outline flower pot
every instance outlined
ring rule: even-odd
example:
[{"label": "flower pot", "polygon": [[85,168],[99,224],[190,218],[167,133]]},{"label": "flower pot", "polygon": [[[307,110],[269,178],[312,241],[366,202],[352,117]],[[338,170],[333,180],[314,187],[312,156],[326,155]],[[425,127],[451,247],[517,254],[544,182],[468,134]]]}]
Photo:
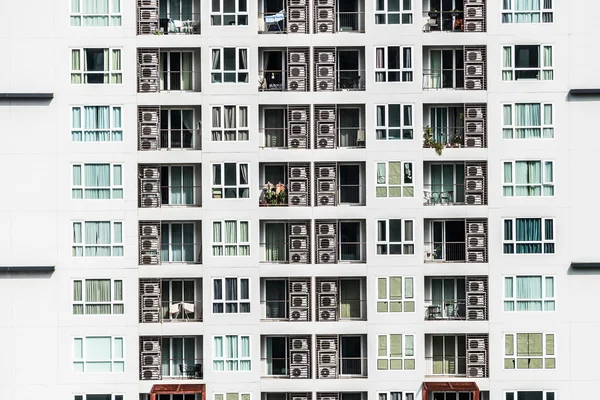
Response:
[{"label": "flower pot", "polygon": [[456,148],[460,148],[460,144],[459,143],[455,143],[454,146]]},{"label": "flower pot", "polygon": [[437,19],[439,15],[439,12],[435,11],[430,11],[429,10],[428,15],[431,19]]}]

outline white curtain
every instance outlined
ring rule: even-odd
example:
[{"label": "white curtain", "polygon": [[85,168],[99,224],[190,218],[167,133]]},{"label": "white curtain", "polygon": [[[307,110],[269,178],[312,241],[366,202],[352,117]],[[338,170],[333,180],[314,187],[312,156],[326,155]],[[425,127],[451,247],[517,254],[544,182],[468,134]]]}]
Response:
[{"label": "white curtain", "polygon": [[543,125],[547,126],[543,128],[543,137],[546,138],[553,138],[554,136],[554,129],[551,127],[547,127],[548,126],[552,125],[553,123],[553,114],[552,105],[550,104],[545,104],[543,109],[544,111],[544,118]]},{"label": "white curtain", "polygon": [[213,364],[213,371],[224,371],[223,350],[223,337],[219,336],[213,337],[213,350],[214,348],[213,357],[214,357]]},{"label": "white curtain", "polygon": [[507,81],[509,81],[513,79],[512,65],[512,47],[508,46],[504,46],[506,47],[503,47],[503,63],[502,80]]},{"label": "white curtain", "polygon": [[[221,141],[223,140],[221,126],[221,106],[217,106],[212,108],[212,129],[213,127],[212,136],[212,140],[215,141]],[[214,129],[217,128],[219,129]]]},{"label": "white curtain", "polygon": [[122,112],[121,107],[113,107],[112,120],[112,127],[115,128],[112,132],[112,140],[115,141],[121,141],[123,140],[121,127],[122,129]]},{"label": "white curtain", "polygon": [[85,199],[110,199],[110,164],[84,164],[85,180]]},{"label": "white curtain", "polygon": [[213,256],[220,256],[224,255],[223,250],[223,246],[221,243],[223,242],[222,237],[222,223],[220,222],[213,222]]},{"label": "white curtain", "polygon": [[72,199],[83,199],[82,179],[82,165],[73,165],[72,170],[72,183],[73,187],[72,192]]},{"label": "white curtain", "polygon": [[74,222],[76,223],[73,223],[73,235],[72,240],[74,244],[76,244],[77,245],[73,247],[73,256],[83,256],[83,240],[82,227],[82,223],[78,222]]},{"label": "white curtain", "polygon": [[516,196],[537,196],[541,195],[542,171],[541,162],[537,161],[515,161],[515,183],[520,186],[516,186]]},{"label": "white curtain", "polygon": [[224,242],[226,243],[225,248],[225,255],[229,256],[233,256],[237,255],[237,221],[225,221],[225,238]]},{"label": "white curtain", "polygon": [[71,84],[82,84],[81,63],[81,51],[77,49],[73,49],[71,59],[71,68],[72,72],[71,77]]},{"label": "white curtain", "polygon": [[[120,165],[114,165],[113,168],[113,186],[122,186],[122,166]],[[123,189],[121,188],[113,188],[112,191],[112,198],[115,199],[123,199]]]},{"label": "white curtain", "polygon": [[250,352],[250,340],[249,336],[241,336],[241,356],[242,358],[246,358],[244,361],[244,359],[240,361],[240,370],[243,371],[250,371],[251,369]]},{"label": "white curtain", "polygon": [[212,70],[213,70],[211,79],[213,83],[221,83],[222,81],[222,74],[220,71],[221,67],[220,62],[220,49],[213,49],[212,52]]},{"label": "white curtain", "polygon": [[111,256],[111,249],[110,245],[111,241],[111,226],[110,222],[85,222],[85,256]]},{"label": "white curtain", "polygon": [[227,335],[225,345],[226,371],[238,371],[238,336],[232,335]]},{"label": "white curtain", "polygon": [[[246,221],[241,221],[239,222],[240,226],[240,243],[249,243],[249,228],[248,224],[250,224]],[[250,246],[247,244],[245,245],[241,244],[239,247],[239,255],[245,256],[249,256],[250,254]]]},{"label": "white curtain", "polygon": [[518,276],[516,279],[516,307],[517,311],[542,311],[542,276]]},{"label": "white curtain", "polygon": [[540,0],[514,0],[514,4],[515,20],[516,23],[540,23]]},{"label": "white curtain", "polygon": [[511,277],[505,277],[504,282],[504,299],[505,297],[504,306],[504,311],[514,311],[514,302],[512,299],[514,298],[513,287],[513,278]]},{"label": "white curtain", "polygon": [[[248,164],[241,164],[239,165],[240,171],[239,170],[240,176],[240,185],[248,185],[249,181],[248,172]],[[239,190],[239,197],[242,198],[249,198],[249,188],[247,187],[240,187]]]},{"label": "white curtain", "polygon": [[242,128],[248,128],[248,107],[243,106],[239,106],[239,119],[238,128],[241,128],[238,132],[238,141],[248,141],[249,139],[249,132],[250,131],[241,129]]},{"label": "white curtain", "polygon": [[541,109],[540,104],[536,103],[531,104],[515,104],[515,138],[541,138]]},{"label": "white curtain", "polygon": [[553,80],[554,74],[553,76],[553,71],[551,68],[553,67],[553,63],[552,46],[544,46],[543,49],[543,69],[544,67],[542,78],[543,76],[543,80]]},{"label": "white curtain", "polygon": [[110,110],[108,106],[86,106],[84,109],[84,141],[88,142],[109,141],[110,139]]},{"label": "white curtain", "polygon": [[[83,285],[81,280],[77,280],[73,282],[73,301],[77,303],[82,302],[83,300]],[[75,315],[79,315],[84,314],[83,304],[74,304],[73,307],[73,314]]]},{"label": "white curtain", "polygon": [[108,26],[109,24],[108,13],[109,15],[109,0],[82,0],[83,6],[83,26]]},{"label": "white curtain", "polygon": [[[111,52],[111,66],[110,70],[112,71],[111,75],[111,79],[110,83],[115,84],[122,84],[122,73],[114,71],[121,71],[121,49],[113,49]],[[109,57],[105,56],[105,63],[108,63],[108,58]],[[106,66],[105,71],[108,71],[108,66]]]},{"label": "white curtain", "polygon": [[511,126],[512,126],[512,105],[508,104],[503,106],[503,126],[505,126],[505,128],[503,128],[503,138],[505,139],[509,139],[513,138],[513,130]]},{"label": "white curtain", "polygon": [[[111,314],[111,283],[110,279],[89,279],[85,281],[86,285],[85,297],[86,304],[85,314]],[[90,303],[105,303],[103,304],[88,304]]]}]

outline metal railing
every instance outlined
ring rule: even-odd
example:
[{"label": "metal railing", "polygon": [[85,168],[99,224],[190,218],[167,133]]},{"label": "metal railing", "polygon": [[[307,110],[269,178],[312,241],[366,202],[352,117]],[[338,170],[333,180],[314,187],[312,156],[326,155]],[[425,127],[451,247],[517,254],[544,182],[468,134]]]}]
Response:
[{"label": "metal railing", "polygon": [[201,150],[201,129],[160,129],[160,149],[173,150],[171,149],[192,150]]},{"label": "metal railing", "polygon": [[175,243],[161,244],[160,259],[160,264],[174,264],[179,263],[202,264],[202,259],[201,242],[196,243]]},{"label": "metal railing", "polygon": [[258,32],[261,33],[275,34],[278,33],[287,33],[287,14],[284,9],[283,11],[276,12],[258,13]]},{"label": "metal railing", "polygon": [[266,300],[262,299],[260,302],[263,310],[263,315],[262,319],[267,320],[288,320],[290,315],[289,309],[289,305],[290,301],[286,299],[272,300]]},{"label": "metal railing", "polygon": [[200,72],[192,70],[161,70],[160,73],[161,78],[160,81],[159,91],[163,92],[174,91],[200,91]]},{"label": "metal railing", "polygon": [[464,12],[456,10],[454,11],[433,11],[425,12],[424,15],[428,17],[428,21],[424,31],[429,32],[439,31],[446,32],[464,32]]},{"label": "metal railing", "polygon": [[467,375],[466,366],[467,357],[463,355],[458,356],[431,356],[425,357],[426,370],[426,375],[439,375],[463,377]]},{"label": "metal railing", "polygon": [[347,184],[343,185],[337,185],[337,198],[336,205],[365,205],[366,201],[364,193],[365,193],[365,185],[355,184]]},{"label": "metal railing", "polygon": [[423,69],[423,89],[447,89],[464,90],[464,69]]},{"label": "metal railing", "polygon": [[460,205],[465,204],[465,184],[441,184],[424,184],[424,205]]},{"label": "metal railing", "polygon": [[360,33],[365,32],[364,21],[364,12],[337,12],[337,32],[356,32]]},{"label": "metal railing", "polygon": [[347,70],[337,69],[336,90],[339,91],[365,91],[365,70]]},{"label": "metal railing", "polygon": [[[337,135],[337,148],[366,148],[366,142],[365,127],[336,127]],[[317,149],[319,144],[317,143]]]},{"label": "metal railing", "polygon": [[466,262],[466,242],[425,242],[424,259],[425,262]]},{"label": "metal railing", "polygon": [[259,188],[260,192],[259,201],[259,206],[263,207],[280,206],[288,206],[288,189],[286,185],[282,183],[274,184],[268,183]]},{"label": "metal railing", "polygon": [[180,13],[161,13],[159,16],[159,29],[153,34],[160,35],[174,34],[191,35],[198,35],[201,33],[200,24],[200,13],[192,13],[182,12]]},{"label": "metal railing", "polygon": [[365,357],[339,357],[339,377],[367,377],[367,363],[368,359]]},{"label": "metal railing", "polygon": [[171,321],[180,322],[178,321],[187,322],[202,321],[202,301],[185,301],[162,301],[161,318],[162,322],[173,322]]},{"label": "metal railing", "polygon": [[259,73],[259,91],[287,91],[286,78],[286,71],[282,70],[260,70]]},{"label": "metal railing", "polygon": [[466,300],[464,299],[456,300],[458,299],[449,299],[437,300],[425,299],[425,320],[466,320]]},{"label": "metal railing", "polygon": [[[339,251],[338,256],[338,261],[343,263],[344,262],[353,262],[362,263],[366,262],[366,242],[344,242],[340,241],[338,244]],[[317,260],[320,262],[323,260]]]},{"label": "metal railing", "polygon": [[162,379],[203,379],[203,360],[200,358],[170,358],[168,364],[164,363],[167,360],[163,360],[162,371]]},{"label": "metal railing", "polygon": [[161,186],[161,206],[178,207],[197,207],[201,206],[201,192],[202,186],[198,185],[184,186],[176,186]]},{"label": "metal railing", "polygon": [[[263,365],[261,376],[267,378],[290,378],[290,358],[286,357],[261,357],[262,367]],[[307,365],[309,370],[311,366],[310,359]]]},{"label": "metal railing", "polygon": [[[431,134],[430,141],[440,143],[447,147],[464,147],[464,126],[458,127],[433,127],[427,127],[424,132],[426,136]],[[423,146],[427,147],[425,142]]]},{"label": "metal railing", "polygon": [[[262,148],[276,148],[281,149],[296,148],[288,145],[288,131],[287,127],[275,127],[273,128],[262,128],[260,134],[262,138]],[[298,148],[306,148],[306,146],[298,146]]]}]

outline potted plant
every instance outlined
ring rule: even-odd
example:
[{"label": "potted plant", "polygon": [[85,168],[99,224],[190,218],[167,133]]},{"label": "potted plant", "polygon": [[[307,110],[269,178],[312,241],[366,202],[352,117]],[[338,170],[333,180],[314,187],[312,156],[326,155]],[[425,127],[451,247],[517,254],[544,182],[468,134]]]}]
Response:
[{"label": "potted plant", "polygon": [[432,130],[430,126],[427,126],[424,131],[423,137],[424,143],[423,141],[424,148],[428,148],[431,147],[432,139]]},{"label": "potted plant", "polygon": [[450,11],[452,17],[457,18],[459,18],[461,15],[461,11],[454,9]]},{"label": "potted plant", "polygon": [[431,8],[428,13],[428,16],[432,19],[437,19],[439,15],[439,14],[438,10],[435,8]]},{"label": "potted plant", "polygon": [[462,146],[463,140],[462,135],[457,131],[453,137],[452,141],[454,145],[455,148],[458,148]]},{"label": "potted plant", "polygon": [[435,152],[439,155],[441,156],[444,146],[441,142],[440,142],[435,141],[431,143],[431,147],[434,148]]}]

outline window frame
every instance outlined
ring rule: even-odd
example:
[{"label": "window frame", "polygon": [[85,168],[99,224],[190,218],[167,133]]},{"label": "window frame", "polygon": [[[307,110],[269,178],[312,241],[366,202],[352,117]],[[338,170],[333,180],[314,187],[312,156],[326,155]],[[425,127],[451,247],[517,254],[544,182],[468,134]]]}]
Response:
[{"label": "window frame", "polygon": [[[219,4],[219,10],[214,10],[215,1],[211,2],[211,10],[210,12],[211,26],[248,26],[249,21],[248,4],[248,0],[235,0],[235,12],[232,13],[228,12],[224,12],[224,0],[218,0]],[[234,16],[234,24],[225,24],[225,16]],[[246,11],[240,11],[240,4],[245,1],[246,7]],[[245,17],[245,24],[239,21],[243,21],[243,17]],[[214,23],[218,19],[220,23]]]},{"label": "window frame", "polygon": [[[503,332],[504,344],[503,358],[504,360],[504,370],[555,370],[556,368],[557,350],[556,337],[556,333],[552,332],[524,332],[519,331],[515,332]],[[542,334],[542,353],[540,356],[528,354],[527,356],[517,356],[518,340],[518,335],[538,335]],[[518,368],[518,360],[522,360],[524,359],[541,359],[542,363],[542,368]],[[512,354],[508,354],[507,345],[509,336],[513,337],[512,338],[513,349]],[[548,336],[552,336],[552,352],[548,353]],[[554,364],[553,366],[547,367],[546,360],[553,360]],[[508,366],[511,361],[513,362],[513,367]]]},{"label": "window frame", "polygon": [[[116,142],[123,142],[123,105],[114,105],[102,104],[100,105],[75,105],[70,107],[71,113],[71,142],[78,143],[93,143]],[[83,117],[86,107],[92,107],[96,108],[96,114],[100,107],[109,107],[109,129],[93,128],[88,128],[84,126],[84,119]],[[85,132],[103,132],[109,130],[109,140],[97,141],[91,141],[85,140],[86,137]],[[74,110],[79,108],[79,121],[75,121]],[[118,111],[120,118],[118,125],[117,124],[114,117]],[[77,134],[81,134],[81,140],[76,140],[75,138]],[[78,127],[74,126],[77,122]],[[120,136],[120,140],[116,139]]]},{"label": "window frame", "polygon": [[[124,170],[124,163],[93,163],[90,162],[86,163],[71,163],[71,188],[72,194],[71,196],[72,200],[124,200],[124,186],[123,182]],[[109,186],[86,186],[85,178],[86,176],[84,167],[88,165],[109,165],[110,173],[110,177],[109,175],[110,182]],[[108,190],[110,195],[108,199],[102,199],[86,198],[87,189],[92,190]],[[120,167],[121,181],[120,185],[115,185],[115,167]],[[80,167],[80,178],[81,184],[77,185],[75,183],[75,168]],[[81,191],[82,198],[74,197],[76,191]],[[115,197],[115,193],[118,193],[119,190],[121,194],[121,197]]]},{"label": "window frame", "polygon": [[[98,374],[109,373],[125,373],[126,371],[125,359],[126,351],[124,336],[108,335],[92,335],[88,336],[72,336],[72,371],[75,373],[89,373],[85,367],[87,363],[106,363],[110,362],[111,366],[111,371],[105,372],[90,372]],[[111,342],[111,356],[110,360],[86,360],[86,340],[90,338],[110,338]],[[120,358],[116,356],[117,350],[116,341],[121,340],[122,352],[122,357]],[[77,358],[77,341],[81,340],[81,359]],[[124,367],[122,371],[114,371],[115,364],[120,364]],[[75,366],[81,364],[82,368],[83,369],[79,370]]]},{"label": "window frame", "polygon": [[[406,83],[413,82],[415,73],[414,70],[414,46],[394,45],[381,45],[379,46],[374,46],[374,60],[375,64],[374,68],[375,78],[375,83]],[[398,47],[399,55],[399,69],[392,69],[388,68],[389,58],[389,49]],[[377,53],[383,48],[383,67],[378,67],[378,58]],[[409,49],[410,55],[408,62],[407,63],[404,54],[404,49]],[[398,73],[398,80],[390,80],[390,73]],[[407,64],[410,66],[405,66]]]},{"label": "window frame", "polygon": [[[376,286],[377,299],[376,310],[377,314],[404,312],[415,312],[416,306],[416,302],[414,290],[415,286],[415,276],[401,276],[397,275],[395,276],[377,276],[376,281],[377,288]],[[401,291],[400,296],[391,296],[391,278],[400,278],[400,287]],[[381,297],[379,292],[381,280],[384,280],[385,286],[385,296]],[[409,297],[407,294],[408,290],[407,279],[411,281],[412,289],[412,293]],[[398,310],[392,310],[392,304],[400,305]],[[412,310],[407,310],[407,305],[412,305]],[[385,311],[382,310],[385,306]]]},{"label": "window frame", "polygon": [[[375,139],[382,141],[413,140],[414,138],[414,103],[406,103],[392,104],[388,103],[386,104],[375,104]],[[390,127],[390,106],[400,106],[400,125],[397,127]],[[382,106],[385,120],[383,125],[380,125],[378,119],[378,111]],[[410,108],[410,125],[407,125],[405,118],[405,112],[406,108]],[[398,130],[400,135],[396,138],[392,138],[390,135],[390,130]],[[405,131],[410,131],[410,138],[404,136],[406,135]],[[383,136],[379,134],[383,132]],[[386,137],[379,137],[384,136]]]},{"label": "window frame", "polygon": [[[212,84],[249,84],[249,76],[250,52],[249,47],[228,46],[224,47],[210,47],[211,55],[211,67],[210,71]],[[226,49],[235,49],[235,70],[226,70],[224,65],[225,53],[224,55]],[[219,50],[219,68],[215,69],[213,68],[212,61],[213,54],[215,50]],[[239,67],[242,57],[241,55],[244,50],[246,53],[246,70]],[[226,74],[232,74],[236,77],[234,81],[225,80]],[[245,74],[245,79],[240,79],[241,74]],[[216,75],[220,75],[221,78],[215,79]]]},{"label": "window frame", "polygon": [[[502,235],[503,255],[556,255],[556,228],[555,230],[556,221],[556,217],[533,217],[529,218],[519,217],[514,217],[510,218],[502,218]],[[516,241],[516,219],[539,219],[541,223],[541,241]],[[537,244],[538,242],[541,246],[542,251],[539,253],[516,253],[517,244]],[[547,235],[546,228],[546,220],[552,220],[552,239],[546,239]],[[510,219],[511,223],[512,232],[511,230],[511,239],[506,239],[506,231],[505,233],[506,223]],[[552,244],[553,252],[545,252],[545,246]],[[505,252],[505,245],[512,245],[513,252]]]},{"label": "window frame", "polygon": [[[215,223],[221,223],[221,242],[214,242],[214,234],[211,238],[211,245],[212,251],[211,253],[213,257],[246,257],[250,256],[250,220],[211,220],[213,228]],[[225,236],[225,222],[230,222],[233,221],[236,223],[236,237],[237,241],[235,244],[231,243],[227,244],[224,240]],[[248,228],[248,241],[241,241],[241,223],[246,223]],[[227,255],[225,251],[226,247],[235,247],[235,254]],[[247,247],[247,254],[240,254],[240,251],[243,246]],[[221,254],[215,254],[215,247],[221,248]]]},{"label": "window frame", "polygon": [[[226,105],[211,105],[211,109],[212,113],[211,118],[211,142],[248,142],[250,133],[249,128],[249,105],[236,105],[228,104]],[[225,110],[229,108],[235,108],[235,128],[225,128]],[[215,126],[215,122],[214,115],[215,109],[219,109],[219,120],[218,122],[219,126]],[[246,117],[246,126],[242,126],[240,122],[243,120],[242,116],[243,112],[242,109],[245,109]],[[228,133],[233,133],[236,138],[232,140],[227,140]],[[240,139],[244,136],[245,134],[246,139]],[[216,139],[216,137],[220,137],[220,139]]]},{"label": "window frame", "polygon": [[[404,1],[399,1],[399,6],[400,6],[398,11],[389,11],[388,6],[389,0],[383,0],[383,9],[378,9],[378,2],[379,1],[375,0],[374,14],[375,18],[375,25],[413,25],[413,7],[412,0],[408,0],[410,8],[409,9],[405,9]],[[389,23],[390,15],[398,16],[398,23]],[[406,22],[404,22],[404,17],[407,17]],[[386,22],[379,22],[383,20]]]},{"label": "window frame", "polygon": [[[393,371],[416,370],[415,341],[415,333],[376,333],[377,345],[377,353],[376,361],[377,365],[376,369],[379,371]],[[400,336],[402,353],[399,355],[392,355],[391,336]],[[386,337],[386,355],[382,356],[380,353],[380,341],[382,337]],[[407,355],[409,349],[407,345],[406,337],[412,337],[412,355]],[[400,368],[392,368],[392,361],[400,361],[401,365]],[[406,367],[406,361],[412,361],[412,367]],[[385,368],[381,366],[380,361],[385,362]]]},{"label": "window frame", "polygon": [[[504,400],[508,400],[508,395],[512,393],[512,400],[517,400],[518,398],[518,393],[523,392],[541,392],[543,395],[543,400],[553,400],[557,399],[556,392],[555,390],[511,390],[507,391],[504,391]],[[551,392],[552,396],[548,398],[548,396]]]},{"label": "window frame", "polygon": [[[554,139],[555,127],[555,110],[554,103],[548,102],[521,102],[517,103],[502,103],[502,139],[505,140],[547,140]],[[516,111],[516,107],[523,105],[540,105],[540,126],[532,125],[516,125],[516,120],[515,115]],[[518,129],[539,129],[540,133],[540,137],[532,137],[528,138],[524,137],[517,137],[516,133]],[[510,117],[511,123],[506,126],[504,116],[506,107],[510,107]],[[547,115],[546,110],[547,105],[550,109],[551,124],[545,124],[545,120]],[[552,135],[548,137],[545,136],[545,131],[550,129]],[[510,137],[506,137],[505,133],[510,130]]]},{"label": "window frame", "polygon": [[[555,312],[557,299],[556,292],[556,277],[553,275],[517,274],[515,275],[503,275],[503,285],[502,289],[503,297],[503,312],[511,313],[518,312]],[[541,277],[542,286],[541,290],[542,294],[541,298],[534,298],[520,299],[516,297],[517,287],[517,277]],[[524,302],[538,302],[542,304],[541,310],[518,310],[516,306],[519,301]],[[511,286],[512,297],[506,297],[507,280],[512,279]],[[552,296],[548,295],[547,279],[552,279]],[[506,307],[507,303],[512,303],[512,310],[507,310]],[[550,310],[546,309],[547,304],[552,304],[554,309]]]},{"label": "window frame", "polygon": [[[226,276],[224,277],[212,277],[212,313],[215,314],[251,314],[251,298],[250,277],[242,277]],[[237,282],[236,300],[227,300],[227,287],[226,283],[227,279],[235,279]],[[242,298],[242,281],[247,281],[248,293],[248,298]],[[221,291],[221,299],[216,299],[215,287],[216,281],[220,281]],[[235,311],[228,311],[228,305],[232,305],[235,307]],[[247,305],[247,311],[242,311],[242,305]],[[216,311],[218,307],[214,307],[219,305],[221,306],[221,311]]]},{"label": "window frame", "polygon": [[[82,315],[92,315],[96,316],[107,315],[125,315],[125,296],[124,279],[122,278],[114,279],[116,278],[76,278],[71,280],[73,291],[72,307],[73,315],[81,316]],[[111,296],[111,300],[107,302],[98,302],[86,301],[86,280],[110,280]],[[88,314],[86,311],[86,305],[110,305],[111,313],[107,314]],[[81,300],[75,300],[75,286],[76,282],[81,282]],[[117,300],[116,282],[121,282],[121,300]],[[82,306],[82,314],[75,313],[75,306]],[[123,313],[119,313],[115,312],[115,307],[120,305],[123,309]]]},{"label": "window frame", "polygon": [[[390,256],[403,255],[410,256],[414,255],[415,251],[414,231],[415,225],[415,219],[393,218],[389,218],[387,219],[377,219],[376,222],[377,233],[376,246],[376,251],[378,256]],[[390,221],[400,221],[401,227],[401,233],[402,241],[391,241],[391,227]],[[385,223],[385,238],[381,240],[379,226],[381,222]],[[401,252],[396,252],[392,253],[391,250],[392,246],[399,246]],[[408,223],[412,223],[411,230],[412,230],[411,235],[407,235],[408,231],[407,227]],[[385,252],[380,252],[380,246],[385,246]],[[412,236],[412,240],[407,239],[408,236]],[[412,245],[412,253],[410,251]]]},{"label": "window frame", "polygon": [[[555,191],[556,183],[555,178],[556,174],[555,169],[555,160],[549,159],[519,159],[517,160],[502,160],[502,197],[504,198],[551,197],[555,197]],[[541,175],[540,183],[522,183],[516,184],[516,166],[518,162],[539,162]],[[537,195],[517,195],[517,187],[534,188],[539,188],[541,194]],[[547,164],[551,164],[552,175],[551,180],[548,180],[545,173],[545,168]],[[511,172],[510,181],[507,182],[506,172],[505,168],[507,164],[511,164]],[[545,194],[545,189],[551,189],[552,194]],[[506,194],[505,189],[510,189],[511,194]]]},{"label": "window frame", "polygon": [[[70,72],[71,80],[71,84],[82,85],[94,85],[98,84],[111,85],[121,85],[123,76],[122,64],[123,64],[123,47],[79,47],[77,48],[71,48],[71,68]],[[84,59],[85,59],[87,50],[108,50],[109,61],[108,62],[108,70],[98,71],[86,71]],[[95,83],[88,83],[86,81],[90,74],[93,75],[103,75],[109,82]],[[112,69],[113,61],[113,52],[117,51],[119,52],[120,65],[121,69],[115,70]],[[73,56],[77,51],[79,54],[79,59],[80,69],[73,69]],[[78,75],[80,82],[78,83],[72,81]]]},{"label": "window frame", "polygon": [[[221,335],[212,335],[212,343],[213,352],[212,357],[213,365],[212,372],[252,372],[252,335],[232,334],[223,334]],[[237,350],[238,358],[232,358],[226,357],[226,348],[225,346],[226,338],[234,336],[237,337]],[[246,356],[242,356],[242,338],[247,337],[249,342],[249,354]],[[216,356],[215,338],[220,337],[222,341],[221,357]],[[240,369],[242,360],[249,362],[250,368],[247,370]],[[223,362],[223,370],[215,370],[215,362]],[[227,369],[228,361],[235,362],[236,369]]]},{"label": "window frame", "polygon": [[[232,395],[234,394],[238,396],[236,400],[251,400],[252,398],[251,393],[249,392],[222,392],[218,391],[220,392],[213,392],[213,399],[216,400],[227,400],[227,395]],[[219,398],[216,396],[220,396]]]},{"label": "window frame", "polygon": [[[375,161],[375,197],[381,199],[408,198],[414,198],[415,187],[414,168],[415,163],[412,161],[390,160],[384,161]],[[400,173],[400,179],[402,181],[398,184],[390,184],[389,171],[390,171],[389,164],[392,163],[400,163],[401,170]],[[379,183],[378,168],[380,164],[384,164],[384,175],[385,183]],[[406,165],[410,165],[411,178],[412,182],[406,183]],[[390,196],[390,189],[395,188],[399,189],[400,196]],[[385,189],[385,196],[380,196],[377,189]],[[412,187],[412,194],[410,194],[410,190]]]},{"label": "window frame", "polygon": [[[112,220],[108,221],[102,220],[73,220],[71,225],[72,243],[72,257],[124,257],[124,221],[120,220]],[[85,229],[85,223],[93,223],[105,222],[110,222],[111,232],[110,231],[111,243],[105,244],[96,244],[90,245],[86,244]],[[85,256],[85,249],[88,247],[110,247],[110,256]],[[75,233],[75,225],[80,223],[81,233],[81,242],[76,242]],[[121,241],[116,241],[115,228],[116,225],[120,225],[121,229]],[[119,255],[114,254],[119,247],[123,254]],[[81,255],[76,255],[77,249],[81,247]]]},{"label": "window frame", "polygon": [[385,394],[385,399],[383,400],[392,400],[392,393],[397,394],[399,394],[397,400],[415,400],[416,396],[416,392],[408,392],[400,390],[390,390],[386,391],[378,391],[376,392],[377,398],[377,400],[382,400],[380,396]]},{"label": "window frame", "polygon": [[[220,200],[231,199],[250,199],[250,162],[222,161],[224,162],[219,162],[211,163],[211,198]],[[236,185],[225,185],[225,165],[234,163],[236,174]],[[246,184],[241,183],[242,176],[241,171],[242,165],[246,166],[248,175]],[[220,165],[219,183],[215,185],[215,167]],[[227,189],[235,189],[236,197],[226,197]],[[245,190],[248,195],[246,198],[239,195]],[[216,194],[220,191],[220,197]]]},{"label": "window frame", "polygon": [[[118,11],[115,11],[113,1],[107,0],[108,6],[108,13],[94,14],[87,14],[83,12],[83,4],[82,0],[71,0],[70,13],[70,27],[89,27],[93,28],[104,27],[121,27],[123,23],[122,8],[121,0],[117,0],[118,4]],[[107,17],[108,25],[84,25],[83,22],[86,17]],[[78,12],[73,10],[73,6],[76,2],[79,10]],[[113,20],[118,18],[119,24],[113,24]],[[79,24],[73,24],[74,20],[79,18]]]},{"label": "window frame", "polygon": [[[99,393],[99,395],[109,395],[111,396],[111,400],[124,400],[124,393]],[[73,396],[73,400],[87,400],[87,396],[90,395],[98,395],[95,393],[88,393],[90,394],[82,393],[74,393]]]},{"label": "window frame", "polygon": [[[546,7],[546,0],[541,0],[540,3],[540,10],[523,10],[517,11],[513,9],[514,3],[513,1],[508,1],[509,8],[506,8],[507,2],[502,1],[501,22],[503,24],[539,24],[554,23],[554,10],[552,0],[547,0],[550,4],[550,7]],[[539,14],[539,22],[516,22],[516,18],[517,14]],[[549,16],[548,20],[544,21],[544,16]]]},{"label": "window frame", "polygon": [[[528,82],[549,81],[554,81],[555,61],[555,51],[553,44],[525,44],[517,44],[501,45],[501,55],[500,60],[502,60],[501,75],[501,80],[505,82],[511,82],[524,81]],[[537,68],[526,68],[516,67],[516,59],[517,55],[516,48],[522,46],[538,46],[538,56],[539,64]],[[517,72],[524,72],[526,71],[538,71],[538,79],[531,79],[523,78],[517,79]],[[543,55],[545,48],[550,48],[551,56],[550,65],[545,65],[544,54]],[[505,65],[504,51],[510,47],[510,66]],[[544,72],[548,72],[549,78],[545,78]]]}]

